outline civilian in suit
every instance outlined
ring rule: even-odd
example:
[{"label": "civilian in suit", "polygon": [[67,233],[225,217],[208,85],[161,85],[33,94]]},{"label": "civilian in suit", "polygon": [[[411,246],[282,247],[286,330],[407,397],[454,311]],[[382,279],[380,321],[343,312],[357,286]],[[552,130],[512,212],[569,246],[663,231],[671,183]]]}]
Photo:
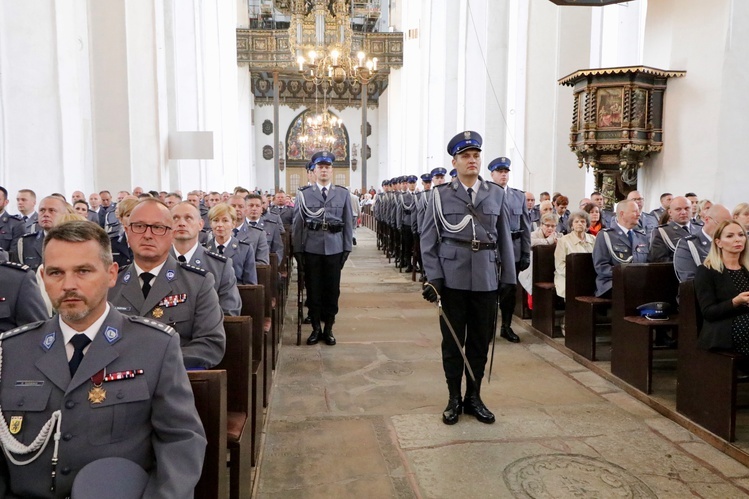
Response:
[{"label": "civilian in suit", "polygon": [[[516,268],[509,222],[509,207],[504,198],[505,192],[496,184],[480,178],[482,138],[477,132],[465,131],[455,136],[448,145],[447,149],[458,176],[449,183],[435,187],[424,218],[421,240],[422,258],[428,280],[423,294],[425,299],[434,302],[440,299],[443,313],[454,329],[461,343],[457,344],[444,319],[440,318],[442,361],[449,394],[448,403],[442,415],[444,424],[456,424],[461,412],[473,415],[483,423],[494,423],[495,417],[480,398],[480,389],[488,356],[489,345],[495,333],[498,291],[502,285],[516,285]],[[475,378],[475,384],[467,374],[465,397],[461,398],[462,377],[467,370],[460,351],[464,344],[468,362]]]},{"label": "civilian in suit", "polygon": [[49,196],[42,199],[39,208],[39,215],[38,228],[37,232],[30,234],[25,234],[19,242],[18,247],[17,262],[29,266],[32,270],[36,270],[42,263],[42,250],[44,238],[47,232],[53,228],[57,223],[58,219],[63,215],[72,212],[72,207],[58,197],[54,196]]},{"label": "civilian in suit", "polygon": [[629,263],[647,263],[649,246],[645,231],[636,227],[640,214],[636,202],[632,200],[625,200],[617,203],[617,217],[613,225],[600,231],[597,235],[593,251],[593,262],[596,273],[596,296],[610,298],[611,294],[614,266]]},{"label": "civilian in suit", "polygon": [[[204,431],[195,407],[191,387],[183,366],[178,337],[170,327],[138,317],[125,317],[107,303],[107,291],[117,279],[117,266],[112,261],[107,234],[97,225],[80,221],[60,224],[49,232],[45,248],[44,284],[59,314],[45,322],[36,322],[2,334],[3,364],[0,398],[5,419],[10,422],[10,431],[1,437],[4,450],[23,464],[8,458],[4,452],[0,457],[0,497],[62,498],[70,496],[73,482],[82,467],[99,459],[115,456],[134,462],[149,474],[143,497],[190,498],[201,473],[206,443]],[[47,446],[34,458],[17,450],[21,444],[29,445],[40,434],[45,423],[53,421],[47,435],[55,431],[55,419],[63,437]]]},{"label": "civilian in suit", "polygon": [[709,209],[702,212],[702,216],[703,224],[700,231],[695,234],[683,237],[677,242],[673,260],[674,270],[680,283],[689,280],[694,279],[697,267],[703,263],[711,247],[712,239],[716,229],[720,223],[731,219],[731,215],[725,206],[716,204]]},{"label": "civilian in suit", "polygon": [[[298,265],[303,271],[307,296],[307,304],[313,330],[307,340],[307,345],[314,345],[322,338],[327,345],[336,345],[336,340],[333,334],[333,326],[338,309],[341,272],[352,249],[353,227],[354,223],[349,192],[345,187],[338,186],[332,183],[334,155],[328,151],[320,151],[312,156],[310,163],[316,174],[316,183],[302,188],[298,191],[294,222],[292,228],[294,255]],[[324,332],[321,328],[321,322],[325,323]]]},{"label": "civilian in suit", "polygon": [[698,225],[690,222],[691,216],[691,202],[685,197],[678,196],[673,198],[668,208],[669,222],[658,227],[652,234],[648,262],[672,262],[675,249],[677,244],[681,238],[691,235],[698,234],[702,229],[702,224]]},{"label": "civilian in suit", "polygon": [[220,203],[209,210],[209,215],[213,237],[206,244],[206,249],[229,259],[232,263],[236,279],[238,284],[257,284],[257,274],[254,247],[248,241],[241,241],[232,235],[232,231],[237,219],[236,211],[230,206],[224,203]]},{"label": "civilian in suit", "polygon": [[211,368],[220,362],[224,354],[226,340],[223,325],[223,315],[214,286],[214,278],[208,271],[178,261],[169,254],[173,241],[172,218],[167,206],[155,198],[143,198],[130,214],[129,225],[124,228],[134,255],[134,263],[121,271],[114,287],[109,290],[109,299],[117,310],[129,315],[139,315],[172,326],[179,334],[185,368]]},{"label": "civilian in suit", "polygon": [[203,224],[199,211],[191,203],[181,202],[171,208],[174,233],[174,240],[171,253],[179,262],[207,270],[213,275],[215,283],[214,288],[218,295],[220,305],[225,315],[234,316],[240,315],[241,309],[241,300],[237,286],[237,280],[234,270],[232,261],[225,256],[208,251],[199,244],[198,237]]},{"label": "civilian in suit", "polygon": [[694,285],[698,303],[704,319],[697,346],[706,349],[730,350],[743,355],[749,355],[749,254],[746,247],[746,229],[738,221],[723,221],[715,231],[710,250],[703,265],[698,267],[695,276]]}]

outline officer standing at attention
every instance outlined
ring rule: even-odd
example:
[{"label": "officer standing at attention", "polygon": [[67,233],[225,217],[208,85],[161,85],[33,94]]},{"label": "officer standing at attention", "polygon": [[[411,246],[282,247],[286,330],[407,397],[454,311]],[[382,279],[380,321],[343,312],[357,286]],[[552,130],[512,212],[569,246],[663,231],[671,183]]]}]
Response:
[{"label": "officer standing at attention", "polygon": [[18,191],[16,198],[19,215],[24,223],[24,234],[31,233],[36,231],[36,224],[38,220],[38,215],[35,209],[36,203],[36,195],[34,191],[30,189],[22,189]]},{"label": "officer standing at attention", "polygon": [[177,261],[170,253],[173,241],[173,222],[171,213],[164,203],[156,198],[144,198],[131,212],[128,225],[125,229],[133,254],[133,264],[121,270],[114,286],[109,291],[109,299],[116,309],[126,315],[142,316],[172,326],[179,334],[185,368],[211,368],[220,362],[224,354],[226,338],[223,323],[223,315],[214,286],[214,278],[208,271]]},{"label": "officer standing at attention", "polygon": [[0,249],[0,301],[0,333],[29,323],[50,319],[37,282],[35,274],[28,266],[8,261],[8,253]]},{"label": "officer standing at attention", "polygon": [[[455,136],[449,143],[447,149],[457,170],[457,177],[452,182],[434,188],[424,219],[421,241],[423,262],[428,280],[423,293],[424,298],[431,302],[441,299],[443,317],[440,318],[442,360],[449,393],[449,401],[443,413],[443,423],[455,425],[461,412],[475,416],[481,422],[489,424],[495,422],[495,417],[480,399],[480,387],[497,318],[497,293],[500,285],[514,285],[516,281],[513,250],[504,191],[494,183],[485,181],[480,176],[482,138],[477,132],[465,131]],[[470,369],[476,382],[467,374],[465,397],[461,399],[462,375]],[[465,366],[460,350],[464,343],[469,366]],[[457,336],[457,341],[446,322],[446,316]]]},{"label": "officer standing at attention", "polygon": [[[117,265],[113,263],[108,235],[100,226],[86,221],[62,223],[48,232],[45,242],[43,278],[46,290],[58,314],[55,318],[26,325],[2,334],[2,381],[0,391],[4,421],[0,439],[4,452],[0,455],[0,496],[6,497],[62,498],[70,496],[75,478],[84,466],[100,459],[117,456],[133,462],[148,474],[142,497],[191,498],[202,469],[206,440],[179,348],[179,338],[170,327],[141,317],[125,317],[107,303],[107,291],[117,280]],[[107,491],[98,490],[100,497],[107,497]]]},{"label": "officer standing at attention", "polygon": [[413,272],[412,261],[414,240],[412,222],[412,218],[416,218],[416,195],[415,190],[417,179],[415,175],[405,176],[407,186],[400,196],[398,204],[396,208],[396,224],[401,236],[401,252],[400,266],[408,273]]},{"label": "officer standing at attention", "polygon": [[25,232],[25,225],[21,217],[17,215],[10,215],[6,209],[9,202],[7,191],[4,187],[0,186],[0,248],[8,252],[12,255],[17,254],[17,245],[20,238]]},{"label": "officer standing at attention", "polygon": [[[319,151],[312,156],[310,163],[316,174],[316,184],[299,188],[292,231],[294,255],[300,270],[304,273],[304,284],[307,291],[307,304],[313,330],[307,340],[307,345],[314,345],[322,338],[327,345],[336,345],[336,340],[332,329],[338,309],[341,271],[352,249],[353,227],[353,218],[349,192],[346,188],[332,184],[334,155],[328,151]],[[321,322],[325,323],[324,332],[321,328]]]},{"label": "officer standing at attention", "polygon": [[[488,167],[494,182],[502,188],[505,194],[505,201],[509,214],[509,222],[513,244],[515,268],[516,275],[528,268],[530,264],[530,237],[531,227],[524,191],[508,187],[511,161],[504,156],[493,160]],[[516,344],[520,339],[511,328],[512,318],[516,302],[516,286],[504,285],[500,290],[501,327],[500,336]]]}]

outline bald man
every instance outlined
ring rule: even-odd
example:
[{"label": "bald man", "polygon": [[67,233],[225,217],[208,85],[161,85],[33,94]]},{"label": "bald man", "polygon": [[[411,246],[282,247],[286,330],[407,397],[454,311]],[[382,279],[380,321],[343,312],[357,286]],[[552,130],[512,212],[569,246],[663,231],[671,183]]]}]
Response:
[{"label": "bald man", "polygon": [[680,196],[672,198],[668,209],[669,219],[668,223],[659,226],[653,231],[648,259],[649,263],[662,262],[672,262],[674,257],[674,252],[677,244],[681,238],[698,233],[702,230],[702,227],[691,223],[691,203],[686,197]]}]

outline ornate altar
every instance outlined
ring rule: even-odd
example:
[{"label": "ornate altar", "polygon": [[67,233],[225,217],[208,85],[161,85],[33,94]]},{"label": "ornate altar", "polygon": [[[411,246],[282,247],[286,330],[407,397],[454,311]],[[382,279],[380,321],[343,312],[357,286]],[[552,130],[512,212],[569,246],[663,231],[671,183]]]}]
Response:
[{"label": "ornate altar", "polygon": [[644,166],[651,153],[661,152],[663,145],[663,113],[664,95],[668,78],[685,76],[686,71],[668,71],[642,66],[579,70],[559,80],[560,85],[572,86],[574,90],[573,116],[570,137],[570,149],[577,155],[579,167],[593,168],[596,180],[596,186],[603,194],[606,207],[611,208],[616,201],[623,198],[632,190],[636,189],[638,169]]}]

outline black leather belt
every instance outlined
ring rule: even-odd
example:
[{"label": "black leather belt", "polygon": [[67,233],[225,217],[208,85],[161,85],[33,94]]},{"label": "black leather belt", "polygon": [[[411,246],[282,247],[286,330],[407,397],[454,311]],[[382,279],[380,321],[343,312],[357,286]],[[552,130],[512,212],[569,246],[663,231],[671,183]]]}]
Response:
[{"label": "black leather belt", "polygon": [[442,241],[447,244],[456,246],[467,247],[474,251],[487,250],[494,250],[498,247],[496,243],[489,243],[477,241],[469,241],[451,238],[443,237]]},{"label": "black leather belt", "polygon": [[522,237],[524,231],[520,230],[521,231],[515,231],[511,232],[511,238],[514,240],[518,239]]},{"label": "black leather belt", "polygon": [[318,222],[310,221],[305,224],[309,230],[317,231],[319,230],[328,231],[334,233],[341,232],[343,229],[343,224],[336,223],[322,222]]}]

